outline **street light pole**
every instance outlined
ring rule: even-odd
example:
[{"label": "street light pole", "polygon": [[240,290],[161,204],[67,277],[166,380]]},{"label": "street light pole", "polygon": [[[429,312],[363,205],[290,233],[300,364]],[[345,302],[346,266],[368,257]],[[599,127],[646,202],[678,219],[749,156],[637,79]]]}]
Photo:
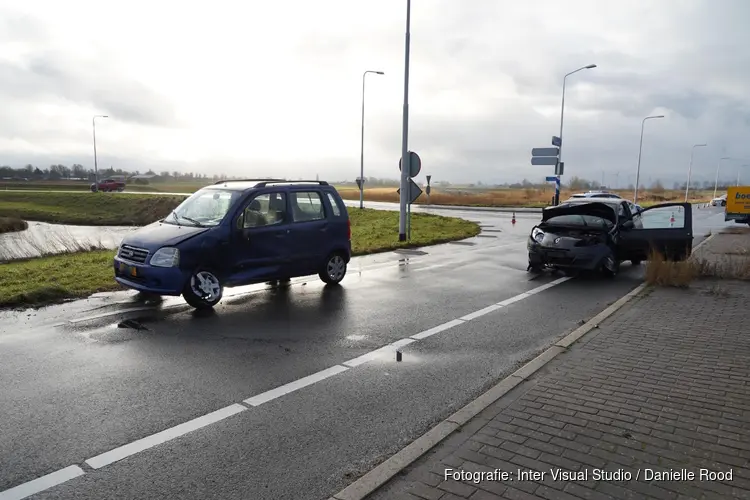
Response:
[{"label": "street light pole", "polygon": [[642,122],[638,160],[635,186],[634,193],[634,198],[633,203],[637,205],[637,199],[639,183],[639,178],[641,162],[642,148],[645,122],[650,119],[657,119],[664,118],[664,115],[652,115],[644,118]]},{"label": "street light pole", "polygon": [[729,160],[732,158],[728,157],[723,157],[718,160],[716,171],[715,182],[714,194],[713,196],[714,200],[716,198],[718,183],[718,179],[720,166],[722,161],[725,160]]},{"label": "street light pole", "polygon": [[402,124],[402,143],[400,191],[399,239],[399,241],[406,241],[407,206],[409,193],[409,178],[410,168],[408,150],[408,100],[409,78],[409,59],[410,37],[410,14],[411,0],[407,0],[406,26],[405,39],[405,60],[404,83],[403,117]]},{"label": "street light pole", "polygon": [[364,128],[365,106],[365,76],[370,73],[381,75],[385,73],[381,71],[376,71],[368,70],[363,73],[362,80],[362,92],[361,115],[361,151],[360,174],[360,209],[363,209],[364,193]]},{"label": "street light pole", "polygon": [[691,174],[693,161],[694,153],[696,147],[704,147],[708,144],[697,144],[692,146],[691,152],[691,156],[688,174],[688,176],[685,194],[685,203],[689,202],[688,201],[688,197],[691,178]]},{"label": "street light pole", "polygon": [[740,168],[744,168],[745,167],[750,166],[750,165],[744,164],[746,165],[742,165],[739,169],[738,167],[737,176],[736,186],[739,186],[740,176]]},{"label": "street light pole", "polygon": [[[561,110],[560,127],[559,136],[560,142],[558,156],[558,164],[562,162],[563,135],[564,113],[566,82],[567,77],[585,69],[592,69],[597,67],[596,63],[585,66],[566,74],[563,79]],[[557,175],[558,182],[556,184],[555,205],[559,205],[559,195],[560,175]]]},{"label": "street light pole", "polygon": [[92,119],[93,141],[94,155],[95,177],[95,182],[94,186],[95,186],[94,190],[98,192],[98,173],[97,156],[96,143],[95,122],[96,118],[108,118],[108,115],[95,115]]}]

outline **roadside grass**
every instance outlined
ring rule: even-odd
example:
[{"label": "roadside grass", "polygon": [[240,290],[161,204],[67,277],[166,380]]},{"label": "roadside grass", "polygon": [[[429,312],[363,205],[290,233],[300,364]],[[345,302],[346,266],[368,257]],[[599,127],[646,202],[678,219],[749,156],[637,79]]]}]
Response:
[{"label": "roadside grass", "polygon": [[[112,262],[116,250],[104,248],[101,242],[81,242],[69,235],[54,234],[43,243],[25,237],[22,242],[32,247],[41,257],[0,263],[0,308],[27,307],[38,307],[86,296],[103,291],[123,290],[114,280]],[[349,209],[352,228],[353,255],[363,255],[401,248],[427,245],[467,238],[479,234],[480,228],[476,223],[457,218],[450,218],[427,214],[412,214],[412,239],[407,242],[398,242],[398,212],[367,209]]]},{"label": "roadside grass", "polygon": [[105,225],[125,226],[134,225],[138,226],[147,224],[166,216],[186,198],[179,196],[164,196],[129,194],[98,193],[24,192],[8,192],[0,191],[0,217],[16,217],[27,220],[55,223],[98,226]]},{"label": "roadside grass", "polygon": [[0,217],[0,234],[4,233],[24,231],[24,230],[28,229],[28,225],[26,221],[23,220],[16,217]]},{"label": "roadside grass", "polygon": [[0,306],[5,308],[25,306],[30,307],[58,303],[67,299],[84,297],[97,292],[115,290],[120,288],[113,278],[112,261],[114,250],[95,250],[91,251],[57,255],[2,264],[2,272],[0,272]]},{"label": "roadside grass", "polygon": [[687,288],[694,280],[710,278],[741,280],[750,280],[750,259],[744,254],[740,257],[733,253],[726,253],[717,258],[709,259],[693,255],[689,259],[682,261],[670,261],[665,259],[662,254],[651,254],[646,266],[646,282],[651,285],[670,287]]},{"label": "roadside grass", "polygon": [[[554,192],[554,188],[507,188],[457,187],[432,187],[430,201],[432,205],[464,206],[541,208],[550,205]],[[213,182],[207,181],[163,182],[153,182],[147,185],[131,184],[126,185],[125,193],[151,192],[170,193],[191,193]],[[0,193],[3,189],[48,190],[76,190],[89,193],[89,182],[85,181],[60,181],[0,182]],[[684,200],[684,190],[641,190],[639,194],[639,204],[644,207],[660,203]],[[397,187],[375,187],[365,189],[364,197],[365,201],[398,202]],[[337,185],[336,187],[344,199],[359,200],[359,189],[354,185]],[[691,192],[689,201],[693,203],[706,203],[713,197],[713,190],[696,190]],[[580,190],[562,188],[560,195],[562,201]],[[632,190],[617,189],[612,191],[627,199],[632,199]],[[422,194],[415,204],[421,205],[427,203],[427,194]]]}]

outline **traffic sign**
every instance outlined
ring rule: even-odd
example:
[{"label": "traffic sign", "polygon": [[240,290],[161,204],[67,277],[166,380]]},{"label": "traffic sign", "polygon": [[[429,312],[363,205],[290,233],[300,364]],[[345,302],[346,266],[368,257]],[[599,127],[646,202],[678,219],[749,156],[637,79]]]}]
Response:
[{"label": "traffic sign", "polygon": [[360,190],[362,189],[362,185],[364,184],[364,180],[362,178],[358,177],[357,176],[356,183],[357,185]]},{"label": "traffic sign", "polygon": [[559,162],[558,166],[557,164],[555,174],[558,176],[563,175],[564,167],[564,162]]},{"label": "traffic sign", "polygon": [[531,165],[551,165],[556,166],[558,161],[557,157],[549,157],[544,156],[540,157],[531,157]]},{"label": "traffic sign", "polygon": [[544,179],[548,182],[555,182],[557,181],[557,177],[555,176],[548,176]]},{"label": "traffic sign", "polygon": [[[414,152],[409,152],[409,156],[410,170],[409,177],[413,178],[417,176],[421,170],[421,160],[419,156]],[[399,170],[401,170],[402,164],[402,159],[399,159]]]},{"label": "traffic sign", "polygon": [[[411,179],[409,179],[408,190],[410,199],[409,204],[413,204],[419,197],[422,193],[422,191],[418,185]],[[400,188],[396,191],[400,196]]]},{"label": "traffic sign", "polygon": [[429,196],[431,192],[431,186],[428,184],[425,189],[426,194]]},{"label": "traffic sign", "polygon": [[426,180],[429,186],[430,181],[432,176],[430,175],[426,175]]},{"label": "traffic sign", "polygon": [[555,148],[532,148],[532,157],[557,157],[559,153],[559,148],[553,147]]},{"label": "traffic sign", "polygon": [[553,136],[552,139],[551,144],[556,147],[561,147],[561,138],[556,136]]}]

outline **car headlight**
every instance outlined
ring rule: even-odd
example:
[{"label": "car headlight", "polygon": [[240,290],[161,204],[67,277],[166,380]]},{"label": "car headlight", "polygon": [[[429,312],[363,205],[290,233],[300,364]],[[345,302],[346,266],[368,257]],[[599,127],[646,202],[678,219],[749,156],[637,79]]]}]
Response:
[{"label": "car headlight", "polygon": [[172,247],[164,247],[155,252],[150,261],[150,265],[158,267],[177,267],[179,264],[179,249]]},{"label": "car headlight", "polygon": [[532,231],[531,236],[536,242],[540,243],[543,241],[544,235],[545,234],[542,230],[538,228],[534,228]]}]

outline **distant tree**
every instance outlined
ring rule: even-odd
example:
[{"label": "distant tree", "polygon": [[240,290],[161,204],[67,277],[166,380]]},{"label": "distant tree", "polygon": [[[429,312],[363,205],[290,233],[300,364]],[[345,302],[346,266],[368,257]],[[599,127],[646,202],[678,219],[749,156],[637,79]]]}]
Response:
[{"label": "distant tree", "polygon": [[664,193],[665,189],[660,180],[658,178],[652,186],[652,192],[656,194],[660,194]]}]

